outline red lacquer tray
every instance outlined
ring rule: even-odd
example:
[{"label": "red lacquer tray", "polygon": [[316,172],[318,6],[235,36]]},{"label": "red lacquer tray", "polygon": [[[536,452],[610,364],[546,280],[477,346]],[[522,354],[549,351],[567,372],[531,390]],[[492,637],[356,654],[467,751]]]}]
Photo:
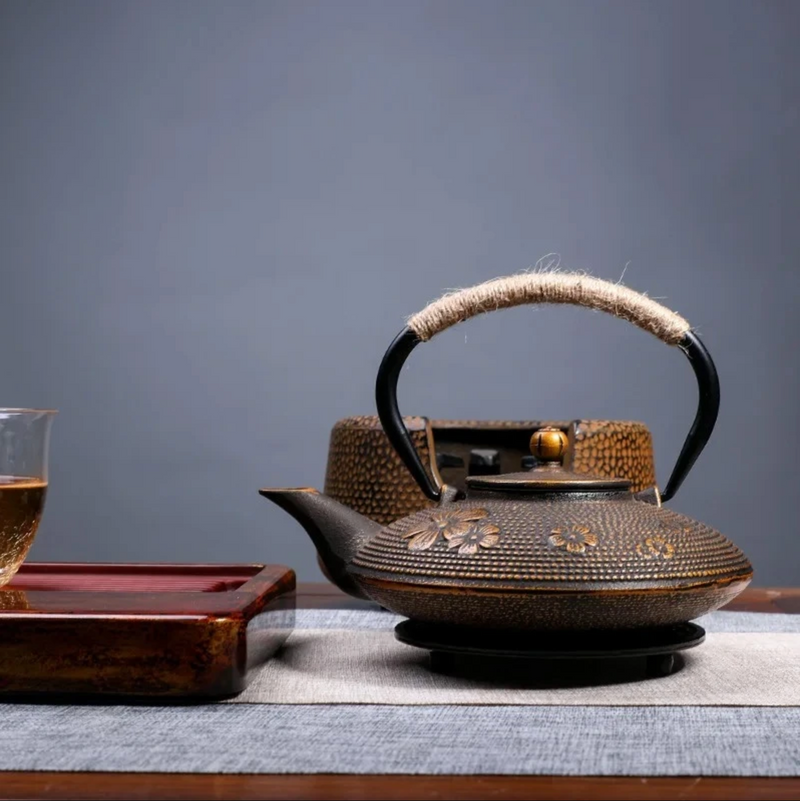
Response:
[{"label": "red lacquer tray", "polygon": [[289,568],[273,565],[191,565],[26,563],[11,583],[0,591],[0,695],[93,695],[151,698],[216,698],[234,695],[245,688],[250,672],[265,661],[282,645],[294,626],[295,574]]}]

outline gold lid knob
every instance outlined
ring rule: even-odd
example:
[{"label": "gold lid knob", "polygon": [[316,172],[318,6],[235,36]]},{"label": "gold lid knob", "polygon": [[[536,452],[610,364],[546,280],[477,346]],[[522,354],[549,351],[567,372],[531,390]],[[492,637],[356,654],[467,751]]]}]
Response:
[{"label": "gold lid knob", "polygon": [[536,431],[531,437],[530,442],[530,449],[532,454],[539,460],[543,462],[560,462],[565,454],[568,443],[567,435],[559,429],[554,427],[546,427]]}]

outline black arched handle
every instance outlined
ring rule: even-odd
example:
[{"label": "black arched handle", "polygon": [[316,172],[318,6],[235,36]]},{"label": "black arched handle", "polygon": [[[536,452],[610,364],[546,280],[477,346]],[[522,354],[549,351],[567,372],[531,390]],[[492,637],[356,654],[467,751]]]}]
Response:
[{"label": "black arched handle", "polygon": [[[376,399],[378,415],[389,440],[426,496],[435,502],[441,498],[441,490],[427,472],[405,426],[397,404],[397,384],[401,369],[410,353],[423,340],[409,327],[405,327],[390,345],[381,362],[376,381]],[[662,497],[665,502],[675,495],[711,436],[718,416],[720,397],[718,374],[711,356],[697,335],[689,329],[677,343],[689,360],[698,381],[699,401],[696,415]]]}]

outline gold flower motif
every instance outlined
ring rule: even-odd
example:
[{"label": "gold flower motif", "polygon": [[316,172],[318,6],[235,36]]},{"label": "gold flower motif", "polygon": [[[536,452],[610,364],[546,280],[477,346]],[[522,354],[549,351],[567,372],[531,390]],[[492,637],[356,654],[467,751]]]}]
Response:
[{"label": "gold flower motif", "polygon": [[454,534],[448,531],[444,535],[448,542],[448,548],[458,548],[458,554],[475,554],[479,548],[490,548],[498,543],[500,530],[496,525],[484,522],[470,525],[466,532]]},{"label": "gold flower motif", "polygon": [[453,538],[466,534],[472,527],[474,522],[484,518],[488,515],[486,509],[474,508],[473,509],[438,511],[430,512],[425,519],[401,535],[403,539],[407,539],[409,550],[426,550],[432,547],[442,536],[450,542]]},{"label": "gold flower motif", "polygon": [[588,527],[582,525],[574,524],[569,526],[553,529],[548,539],[551,545],[560,548],[564,548],[571,553],[584,553],[587,547],[595,547],[598,543],[598,537],[590,531]]},{"label": "gold flower motif", "polygon": [[675,551],[675,546],[668,542],[662,537],[655,536],[646,538],[643,543],[637,544],[636,551],[639,556],[648,559],[659,559],[668,560],[674,557]]}]

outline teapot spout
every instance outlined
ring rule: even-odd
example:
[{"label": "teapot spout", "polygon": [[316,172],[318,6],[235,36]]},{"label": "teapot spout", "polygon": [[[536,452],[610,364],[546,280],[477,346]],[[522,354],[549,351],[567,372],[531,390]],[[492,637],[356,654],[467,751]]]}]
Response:
[{"label": "teapot spout", "polygon": [[329,579],[346,594],[365,599],[369,598],[353,580],[347,570],[347,566],[360,548],[382,529],[379,524],[312,488],[267,488],[259,490],[259,494],[275,503],[295,518],[308,533],[317,549],[323,570]]}]

